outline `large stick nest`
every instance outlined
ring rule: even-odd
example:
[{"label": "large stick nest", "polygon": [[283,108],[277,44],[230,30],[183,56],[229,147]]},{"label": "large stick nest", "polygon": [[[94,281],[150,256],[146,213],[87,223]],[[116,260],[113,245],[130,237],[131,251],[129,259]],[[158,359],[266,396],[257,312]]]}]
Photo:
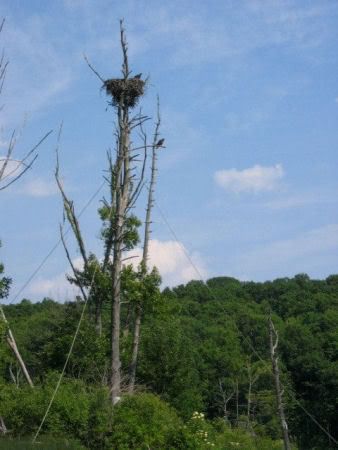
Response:
[{"label": "large stick nest", "polygon": [[139,99],[144,93],[145,81],[137,78],[131,78],[129,79],[109,79],[104,82],[103,88],[105,88],[107,95],[112,96],[112,105],[115,106],[121,105],[122,106],[135,107]]}]

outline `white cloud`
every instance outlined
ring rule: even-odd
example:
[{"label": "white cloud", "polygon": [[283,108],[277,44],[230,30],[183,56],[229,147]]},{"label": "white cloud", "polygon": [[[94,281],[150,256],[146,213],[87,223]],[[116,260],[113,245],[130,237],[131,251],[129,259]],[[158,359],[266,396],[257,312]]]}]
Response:
[{"label": "white cloud", "polygon": [[[163,285],[169,286],[173,286],[181,283],[185,283],[193,279],[205,278],[208,275],[206,269],[200,256],[196,253],[189,255],[188,251],[182,243],[172,240],[164,241],[156,240],[157,239],[150,241],[149,248],[149,267],[155,266],[157,267],[162,277]],[[135,256],[137,257],[131,260],[134,265],[136,265],[141,261],[142,250],[141,248],[137,248],[127,256]]]},{"label": "white cloud", "polygon": [[63,301],[67,299],[73,299],[79,293],[79,289],[74,286],[68,282],[64,273],[48,278],[39,278],[33,281],[29,289],[28,288],[29,295],[41,297],[49,297],[54,299],[58,301]]},{"label": "white cloud", "polygon": [[284,171],[281,164],[276,164],[275,166],[267,167],[256,165],[250,168],[242,170],[232,169],[216,171],[214,175],[214,180],[218,185],[226,190],[237,193],[244,192],[253,192],[270,191],[275,189],[278,187],[278,183],[284,175]]},{"label": "white cloud", "polygon": [[55,182],[45,180],[40,178],[33,179],[35,180],[27,182],[24,186],[19,192],[25,195],[35,197],[46,197],[54,195],[57,193],[57,188]]}]

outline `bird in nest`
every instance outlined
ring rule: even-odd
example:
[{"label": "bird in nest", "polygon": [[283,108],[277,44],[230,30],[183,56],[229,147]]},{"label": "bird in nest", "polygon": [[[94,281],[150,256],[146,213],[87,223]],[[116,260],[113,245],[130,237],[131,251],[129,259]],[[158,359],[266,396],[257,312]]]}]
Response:
[{"label": "bird in nest", "polygon": [[163,138],[161,139],[157,142],[155,146],[156,148],[163,147],[163,146],[165,139]]},{"label": "bird in nest", "polygon": [[137,79],[141,79],[142,73],[140,73],[136,75],[132,78]]}]

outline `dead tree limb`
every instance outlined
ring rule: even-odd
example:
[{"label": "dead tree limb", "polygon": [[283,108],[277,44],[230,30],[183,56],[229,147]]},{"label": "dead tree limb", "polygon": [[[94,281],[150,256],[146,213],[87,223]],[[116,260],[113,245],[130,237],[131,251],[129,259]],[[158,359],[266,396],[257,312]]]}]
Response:
[{"label": "dead tree limb", "polygon": [[33,389],[34,385],[28,371],[23,359],[19,351],[13,334],[10,328],[4,312],[2,307],[0,304],[0,314],[2,319],[5,323],[7,327],[7,331],[6,338],[8,344],[12,350],[20,366],[25,378],[29,385],[30,385]]},{"label": "dead tree limb", "polygon": [[291,450],[291,446],[288,433],[288,427],[285,414],[283,402],[283,392],[280,381],[280,375],[279,371],[277,351],[278,345],[278,333],[274,326],[270,313],[269,320],[269,328],[270,350],[270,354],[272,366],[273,375],[274,379],[277,404],[277,408],[282,430],[283,439],[284,445],[284,450]]}]

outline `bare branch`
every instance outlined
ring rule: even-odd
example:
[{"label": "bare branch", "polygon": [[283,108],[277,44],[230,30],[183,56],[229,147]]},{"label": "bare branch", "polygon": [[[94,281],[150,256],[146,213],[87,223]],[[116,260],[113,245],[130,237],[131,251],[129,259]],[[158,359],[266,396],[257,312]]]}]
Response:
[{"label": "bare branch", "polygon": [[79,279],[77,270],[76,270],[71,258],[70,255],[69,251],[66,244],[62,226],[60,223],[60,236],[66,255],[68,261],[72,269],[73,273],[75,277],[84,299],[87,303],[88,300],[87,295],[84,289],[80,279]]},{"label": "bare branch", "polygon": [[128,59],[128,46],[125,35],[125,30],[123,26],[124,20],[120,20],[120,38],[121,46],[123,54],[122,75],[123,74],[125,80],[127,80],[130,74]]},{"label": "bare branch", "polygon": [[84,59],[89,67],[93,72],[100,80],[103,83],[105,83],[105,81],[101,76],[91,64],[88,59],[86,55],[85,54],[83,55]]},{"label": "bare branch", "polygon": [[[37,153],[27,164],[26,162],[33,154],[37,149],[47,138],[53,131],[53,130],[48,131],[33,148],[27,152],[23,159],[19,162],[24,166],[24,169],[16,176],[10,181],[4,185],[0,187],[0,191],[5,189],[22,177],[33,165],[39,155]],[[10,176],[18,170],[18,168],[10,172],[4,176],[5,170],[11,160],[11,156],[13,152],[16,143],[15,134],[15,130],[12,134],[10,142],[8,148],[7,153],[4,159],[4,162],[0,170],[0,181],[2,181]]]}]

